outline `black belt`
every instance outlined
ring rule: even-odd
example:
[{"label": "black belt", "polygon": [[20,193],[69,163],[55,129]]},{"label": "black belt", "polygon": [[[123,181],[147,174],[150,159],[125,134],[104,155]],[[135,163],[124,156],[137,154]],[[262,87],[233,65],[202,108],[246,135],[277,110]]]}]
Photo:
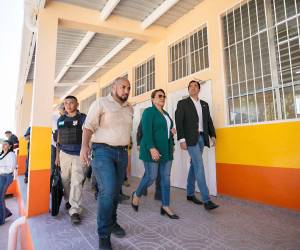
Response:
[{"label": "black belt", "polygon": [[105,146],[113,149],[123,150],[127,151],[128,150],[128,146],[127,145],[125,146],[114,146],[104,143],[93,143],[93,145]]}]

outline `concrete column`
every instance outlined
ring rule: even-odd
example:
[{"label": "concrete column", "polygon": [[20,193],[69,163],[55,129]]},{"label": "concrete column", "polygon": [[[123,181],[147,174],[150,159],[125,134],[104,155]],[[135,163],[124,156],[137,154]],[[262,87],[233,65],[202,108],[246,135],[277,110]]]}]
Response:
[{"label": "concrete column", "polygon": [[31,116],[31,126],[29,170],[29,177],[27,195],[27,215],[32,216],[48,212],[49,208],[49,194],[50,176],[51,154],[51,149],[52,123],[51,119],[52,115],[52,107],[54,96],[55,63],[57,36],[58,21],[57,17],[48,13],[44,9],[39,12],[36,51],[36,60],[33,85]]}]

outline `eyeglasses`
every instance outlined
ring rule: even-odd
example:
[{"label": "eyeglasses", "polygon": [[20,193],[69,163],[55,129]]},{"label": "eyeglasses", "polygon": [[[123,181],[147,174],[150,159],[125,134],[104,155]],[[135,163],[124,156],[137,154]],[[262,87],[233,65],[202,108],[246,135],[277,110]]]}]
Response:
[{"label": "eyeglasses", "polygon": [[162,94],[158,94],[159,99],[160,98],[164,98],[165,100],[166,96]]}]

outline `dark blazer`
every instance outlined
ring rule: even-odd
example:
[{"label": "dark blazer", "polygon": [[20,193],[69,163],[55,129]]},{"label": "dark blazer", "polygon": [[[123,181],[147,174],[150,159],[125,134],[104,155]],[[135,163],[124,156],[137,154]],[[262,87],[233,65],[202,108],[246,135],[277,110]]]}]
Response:
[{"label": "dark blazer", "polygon": [[[199,136],[198,126],[199,118],[194,104],[190,97],[179,101],[177,105],[177,108],[175,112],[175,119],[177,132],[177,136],[178,140],[185,138],[187,146],[193,146],[197,144]],[[200,103],[202,108],[203,126],[204,140],[205,146],[210,147],[209,141],[209,137],[216,137],[215,129],[210,115],[209,106],[207,102],[200,100]]]},{"label": "dark blazer", "polygon": [[[150,148],[156,148],[159,152],[161,156],[159,162],[165,162],[173,159],[173,150],[174,142],[172,134],[167,128],[167,123],[165,118],[155,106],[153,106],[144,110],[141,121],[142,133],[140,147],[140,159],[146,162],[153,162],[150,152]],[[165,111],[163,112],[170,118],[171,124],[171,129],[173,126],[173,122],[168,113]],[[167,137],[169,132],[169,138]]]}]

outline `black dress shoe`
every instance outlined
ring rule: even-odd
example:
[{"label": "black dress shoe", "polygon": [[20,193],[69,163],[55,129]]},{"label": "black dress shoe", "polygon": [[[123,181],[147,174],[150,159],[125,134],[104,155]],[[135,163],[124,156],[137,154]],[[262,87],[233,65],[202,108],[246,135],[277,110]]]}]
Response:
[{"label": "black dress shoe", "polygon": [[160,209],[161,215],[166,215],[171,219],[179,219],[179,216],[175,214],[170,214],[163,209],[163,207],[161,207],[161,211]]},{"label": "black dress shoe", "polygon": [[130,198],[130,196],[126,195],[122,193],[123,194],[119,194],[118,199],[119,203],[122,203],[122,201],[129,200]]},{"label": "black dress shoe", "polygon": [[204,208],[207,210],[212,210],[217,208],[220,207],[211,201],[207,201],[209,202],[204,203]]},{"label": "black dress shoe", "polygon": [[198,205],[202,205],[203,203],[203,202],[199,200],[193,195],[194,196],[187,196],[187,200],[192,202]]},{"label": "black dress shoe", "polygon": [[13,215],[12,214],[10,211],[6,214],[5,218],[7,218]]},{"label": "black dress shoe", "polygon": [[65,209],[68,210],[71,208],[71,204],[68,202],[66,202],[65,205]]},{"label": "black dress shoe", "polygon": [[99,238],[99,249],[102,250],[112,250],[111,241],[110,242],[110,237],[107,237],[103,238]]},{"label": "black dress shoe", "polygon": [[115,223],[112,228],[112,232],[117,238],[121,238],[125,237],[126,233],[124,229],[117,223]]},{"label": "black dress shoe", "polygon": [[134,205],[133,202],[133,200],[135,192],[132,193],[131,201],[131,205],[134,211],[138,212],[138,205]]}]

